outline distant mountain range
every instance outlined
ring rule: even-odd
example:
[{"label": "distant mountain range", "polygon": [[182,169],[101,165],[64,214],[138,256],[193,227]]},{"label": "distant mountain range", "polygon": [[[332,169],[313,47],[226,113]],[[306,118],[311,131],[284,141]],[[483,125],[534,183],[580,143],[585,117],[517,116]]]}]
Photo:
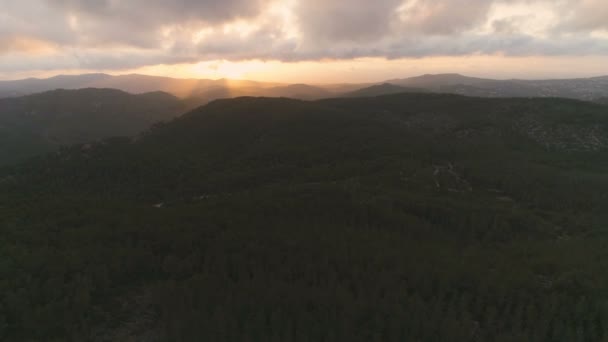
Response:
[{"label": "distant mountain range", "polygon": [[478,97],[562,97],[608,104],[608,76],[584,79],[527,81],[523,80],[495,80],[469,77],[456,74],[426,75],[403,79],[397,79],[379,84],[353,84],[329,85],[285,84],[229,80],[181,79],[140,75],[113,76],[104,74],[87,74],[72,76],[58,76],[47,79],[32,79],[0,82],[0,165],[13,163],[54,150],[63,145],[88,142],[115,136],[133,136],[145,130],[153,123],[167,120],[217,99],[241,97],[245,96],[294,98],[304,100],[316,100],[330,98],[374,97],[402,93],[449,93]]},{"label": "distant mountain range", "polygon": [[411,78],[392,80],[388,82],[398,85],[423,88],[442,93],[450,93],[468,96],[489,97],[558,97],[585,100],[591,100],[608,96],[608,76],[591,78],[544,80],[498,80],[468,77],[457,74],[441,74],[439,75],[425,75]]},{"label": "distant mountain range", "polygon": [[[182,99],[165,92],[157,91],[134,95],[121,90],[101,88],[67,89],[52,90],[30,95],[0,99],[0,166],[16,163],[33,157],[57,150],[60,146],[90,142],[117,136],[133,137],[147,129],[154,123],[169,120],[185,112],[216,99],[246,96],[287,97],[312,100],[321,98],[330,97],[332,93],[321,88],[301,84],[276,86],[269,84],[260,85],[254,82],[240,82],[238,88],[218,87],[200,90],[222,82],[201,80],[196,86],[199,93]],[[52,79],[35,81],[30,80],[13,82],[19,86],[19,92],[29,92],[54,87],[75,88],[87,85],[103,86],[107,85],[128,90],[133,92],[146,91],[156,88],[169,89],[179,80],[134,75],[122,77],[101,75],[92,75],[57,77]],[[146,79],[151,82],[139,82]]]},{"label": "distant mountain range", "polygon": [[182,98],[198,95],[211,90],[225,88],[269,88],[278,86],[281,84],[249,81],[221,79],[217,80],[201,79],[184,79],[134,74],[115,76],[104,74],[85,74],[81,75],[61,75],[45,79],[38,79],[34,78],[12,81],[0,81],[0,97],[12,97],[59,89],[104,88],[116,89],[135,94],[158,91],[166,92]]},{"label": "distant mountain range", "polygon": [[58,76],[46,79],[29,79],[13,81],[0,81],[0,97],[14,97],[57,89],[112,88],[135,94],[157,91],[167,92],[181,98],[189,98],[192,105],[201,105],[216,99],[246,96],[284,97],[311,100],[334,97],[379,96],[402,92],[425,92],[448,93],[479,97],[562,97],[589,101],[608,97],[608,76],[591,78],[544,80],[499,80],[469,77],[457,74],[426,75],[402,79],[395,79],[376,84],[346,84],[324,85],[288,84],[222,79],[218,80],[200,79],[183,79],[133,74],[129,75],[115,76],[104,74],[86,74],[73,76]]},{"label": "distant mountain range", "polygon": [[64,145],[83,143],[116,136],[134,136],[157,122],[170,120],[188,109],[188,105],[181,100],[167,93],[157,92],[134,95],[114,89],[82,89],[80,90],[57,90],[16,98],[0,99],[0,166],[21,161],[34,156],[53,151]]},{"label": "distant mountain range", "polygon": [[209,89],[190,96],[193,99],[197,99],[201,102],[207,102],[218,99],[227,98],[232,98],[246,96],[269,97],[283,97],[307,100],[313,100],[337,96],[338,95],[320,87],[313,86],[302,84],[294,84],[292,85],[283,85],[270,87],[260,86],[233,87],[229,86],[225,86]]},{"label": "distant mountain range", "polygon": [[59,76],[46,79],[32,79],[0,82],[0,165],[10,164],[55,150],[60,146],[93,141],[115,136],[134,136],[150,127],[153,123],[170,119],[214,100],[247,96],[292,98],[304,100],[316,100],[330,98],[341,98],[374,97],[402,93],[449,93],[478,97],[563,97],[608,104],[608,76],[584,79],[527,81],[521,80],[496,80],[468,77],[456,74],[428,75],[403,79],[397,79],[379,84],[343,84],[333,85],[281,84],[249,81],[181,79],[140,75],[113,76],[104,74],[87,74],[72,76]]},{"label": "distant mountain range", "polygon": [[373,97],[378,96],[395,94],[402,93],[429,93],[430,91],[423,88],[419,88],[407,87],[396,85],[389,83],[383,83],[385,84],[375,85],[357,90],[343,95],[343,97]]}]

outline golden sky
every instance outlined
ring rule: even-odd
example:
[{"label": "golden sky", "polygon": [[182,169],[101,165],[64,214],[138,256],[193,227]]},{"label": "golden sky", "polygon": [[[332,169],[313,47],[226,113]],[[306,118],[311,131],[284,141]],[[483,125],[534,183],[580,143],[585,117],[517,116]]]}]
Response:
[{"label": "golden sky", "polygon": [[178,77],[211,78],[243,78],[267,81],[316,83],[371,82],[422,74],[455,72],[473,76],[503,78],[560,78],[608,74],[608,0],[248,0],[96,0],[0,0],[0,79],[10,79],[93,72],[104,72],[112,74],[139,73]]}]

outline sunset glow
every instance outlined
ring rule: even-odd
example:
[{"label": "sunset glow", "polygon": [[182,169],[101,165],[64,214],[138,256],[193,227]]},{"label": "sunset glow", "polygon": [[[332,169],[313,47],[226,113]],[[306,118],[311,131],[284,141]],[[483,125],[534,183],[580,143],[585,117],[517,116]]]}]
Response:
[{"label": "sunset glow", "polygon": [[149,2],[141,0],[122,2],[109,1],[103,2],[29,0],[17,2],[0,0],[4,10],[0,15],[0,79],[92,72],[104,72],[112,74],[139,73],[183,77],[253,79],[281,82],[368,82],[423,73],[455,72],[497,78],[581,77],[608,73],[608,3],[602,0],[527,1],[485,0],[468,1],[466,7],[456,0],[383,0],[372,2],[365,0],[309,0],[228,0],[219,4],[214,1]]}]

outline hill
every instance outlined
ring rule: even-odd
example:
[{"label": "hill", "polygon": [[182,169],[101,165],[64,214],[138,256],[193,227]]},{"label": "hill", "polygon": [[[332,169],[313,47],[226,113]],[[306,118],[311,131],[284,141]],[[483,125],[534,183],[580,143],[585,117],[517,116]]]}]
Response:
[{"label": "hill", "polygon": [[186,110],[186,106],[174,96],[159,92],[134,95],[111,89],[84,89],[80,90],[57,90],[18,98],[0,99],[0,166],[25,160],[30,157],[57,150],[60,146],[88,142],[115,136],[133,136],[141,132],[154,123],[171,119]]},{"label": "hill", "polygon": [[388,83],[383,83],[385,84],[376,85],[360,89],[343,95],[345,97],[370,97],[402,93],[424,93],[429,91],[424,89],[418,88],[414,88],[399,86]]},{"label": "hill", "polygon": [[216,80],[202,79],[183,79],[133,74],[115,76],[104,74],[86,74],[82,75],[62,75],[46,79],[31,79],[12,81],[0,81],[0,98],[15,97],[59,89],[68,89],[72,90],[88,88],[102,88],[115,89],[134,94],[139,94],[151,92],[166,92],[182,98],[188,103],[202,105],[217,99],[250,96],[287,97],[310,100],[330,97],[335,93],[320,87],[302,84],[284,85],[276,83],[269,83],[241,80],[220,79]]},{"label": "hill", "polygon": [[[410,78],[389,80],[383,84],[328,84],[320,85],[290,84],[223,79],[214,80],[206,79],[184,79],[133,74],[114,76],[103,74],[87,74],[83,75],[62,75],[46,79],[31,79],[12,81],[0,81],[0,98],[20,96],[57,89],[112,88],[135,94],[160,91],[169,93],[201,106],[216,99],[249,96],[286,97],[310,100],[342,96],[353,97],[352,93],[361,90],[364,96],[373,96],[391,94],[397,91],[386,84],[408,88],[407,92],[420,92],[425,91],[456,94],[468,96],[495,97],[561,97],[588,101],[603,97],[608,97],[608,77],[601,77],[574,79],[540,80],[499,80],[469,77],[457,74],[424,75]],[[365,92],[361,89],[372,87]]]},{"label": "hill", "polygon": [[404,79],[392,80],[388,82],[398,85],[422,88],[438,92],[458,94],[468,96],[499,97],[558,97],[585,100],[590,100],[600,97],[608,96],[608,78],[600,77],[581,79],[541,80],[498,80],[469,77],[457,74],[440,74],[438,75],[426,75]]},{"label": "hill", "polygon": [[138,139],[112,139],[83,149],[80,145],[0,172],[0,268],[6,281],[0,281],[0,337],[5,341],[44,340],[102,341],[245,341],[600,341],[608,336],[606,300],[608,225],[608,125],[605,106],[566,99],[489,99],[437,94],[400,94],[367,98],[341,98],[310,102],[286,99],[246,98],[215,101],[163,125],[158,125]]},{"label": "hill", "polygon": [[608,97],[604,98],[600,98],[595,101],[602,104],[608,104]]},{"label": "hill", "polygon": [[220,87],[204,91],[193,95],[190,99],[198,100],[200,104],[206,104],[214,100],[249,96],[280,97],[309,100],[313,100],[332,97],[333,93],[318,87],[302,84],[294,84],[292,85],[271,87],[267,88],[253,87],[240,87],[236,88],[224,87]]},{"label": "hill", "polygon": [[20,96],[59,89],[107,88],[116,89],[135,94],[160,91],[169,93],[182,98],[187,98],[203,92],[218,88],[240,88],[245,87],[262,89],[279,85],[275,83],[266,83],[251,81],[246,81],[222,79],[217,80],[201,79],[184,79],[134,74],[114,76],[105,74],[84,74],[82,75],[61,75],[45,79],[32,79],[9,81],[0,81],[0,98]]},{"label": "hill", "polygon": [[0,81],[0,98],[21,96],[44,92],[59,89],[75,89],[93,87],[95,83],[102,82],[112,76],[104,74],[84,74],[75,76],[65,75],[60,75],[46,79],[29,78],[24,80],[4,81]]},{"label": "hill", "polygon": [[306,100],[313,100],[326,98],[333,97],[335,94],[331,92],[320,87],[313,86],[304,84],[293,84],[285,86],[269,88],[264,91],[262,95],[269,97],[283,97]]},{"label": "hill", "polygon": [[387,82],[401,85],[405,85],[431,89],[435,89],[439,87],[446,86],[464,85],[471,86],[477,86],[494,82],[494,80],[488,79],[469,77],[458,74],[427,74],[419,76],[403,79],[396,79]]}]

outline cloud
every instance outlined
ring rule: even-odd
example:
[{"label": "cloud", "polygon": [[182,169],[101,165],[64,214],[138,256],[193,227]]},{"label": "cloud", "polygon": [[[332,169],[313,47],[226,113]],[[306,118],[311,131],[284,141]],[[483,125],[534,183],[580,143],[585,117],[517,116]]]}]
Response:
[{"label": "cloud", "polygon": [[342,0],[333,1],[321,0],[308,0],[299,2],[295,9],[299,27],[306,38],[313,41],[334,43],[343,41],[364,42],[378,38],[388,33],[392,23],[397,17],[397,9],[401,4],[401,0],[350,0],[346,1]]},{"label": "cloud", "polygon": [[572,0],[562,7],[562,12],[566,14],[565,20],[559,25],[560,29],[567,32],[573,30],[577,31],[600,30],[608,30],[608,1],[604,0]]},{"label": "cloud", "polygon": [[31,53],[35,54],[46,53],[57,51],[54,45],[48,42],[41,40],[33,39],[28,37],[18,36],[6,36],[4,37],[0,37],[0,54],[6,53],[12,51],[16,51],[24,53]]},{"label": "cloud", "polygon": [[404,29],[422,34],[439,35],[445,35],[454,34],[471,29],[485,20],[492,5],[493,1],[483,0],[468,0],[465,5],[461,0],[445,0],[441,1],[427,0],[409,0],[404,3],[400,10],[400,15],[403,22]]},{"label": "cloud", "polygon": [[465,3],[460,0],[150,0],[0,0],[0,70],[104,69],[117,70],[157,64],[185,63],[219,59],[236,60],[254,59],[292,61],[370,57],[399,58],[403,57],[462,56],[481,54],[515,56],[553,56],[608,55],[608,38],[596,32],[608,30],[608,2],[602,0],[469,0]]},{"label": "cloud", "polygon": [[150,48],[158,47],[163,41],[163,28],[176,25],[186,27],[197,26],[211,26],[221,24],[239,18],[251,18],[260,14],[269,1],[263,0],[132,0],[127,1],[107,0],[0,0],[3,12],[0,16],[0,36],[14,35],[25,35],[66,45],[73,45],[85,47],[102,45]]}]

